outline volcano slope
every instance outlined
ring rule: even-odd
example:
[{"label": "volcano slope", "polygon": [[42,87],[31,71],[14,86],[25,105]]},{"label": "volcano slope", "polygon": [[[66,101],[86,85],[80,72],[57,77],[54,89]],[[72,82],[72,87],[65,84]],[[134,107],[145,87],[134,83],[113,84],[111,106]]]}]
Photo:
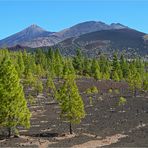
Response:
[{"label": "volcano slope", "polygon": [[[60,119],[60,110],[56,101],[52,98],[47,96],[45,92],[38,95],[34,104],[29,106],[32,113],[31,123],[31,127],[28,131],[19,126],[21,136],[18,138],[14,138],[12,137],[8,139],[3,136],[5,131],[1,129],[0,147],[21,147],[19,146],[28,147],[107,147],[117,147],[121,146],[128,147],[132,146],[133,147],[137,146],[140,147],[148,147],[148,100],[147,93],[139,93],[137,97],[133,97],[129,89],[127,84],[124,82],[102,81],[97,81],[91,78],[77,78],[77,84],[85,105],[86,116],[79,125],[73,125],[73,129],[74,133],[73,135],[68,134],[69,130],[68,123]],[[99,90],[98,93],[88,94],[86,90],[95,86]],[[125,105],[121,106],[118,105],[120,96],[125,97],[127,101]],[[59,81],[55,80],[55,84],[59,85]],[[92,100],[90,104],[90,95]]]}]

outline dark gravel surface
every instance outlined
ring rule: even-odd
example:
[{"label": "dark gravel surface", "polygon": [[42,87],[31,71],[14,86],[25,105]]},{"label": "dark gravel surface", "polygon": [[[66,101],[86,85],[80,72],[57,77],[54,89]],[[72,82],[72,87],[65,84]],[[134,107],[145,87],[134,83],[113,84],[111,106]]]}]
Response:
[{"label": "dark gravel surface", "polygon": [[[148,147],[148,99],[147,94],[142,94],[136,98],[130,97],[131,93],[129,92],[127,84],[123,82],[117,83],[110,81],[96,81],[92,79],[88,79],[82,78],[77,81],[77,83],[85,104],[86,117],[82,121],[80,125],[73,125],[73,129],[77,136],[67,139],[59,140],[55,138],[64,133],[68,133],[68,123],[60,120],[59,116],[60,110],[56,102],[55,104],[52,99],[45,97],[42,95],[38,96],[37,100],[35,105],[30,107],[33,115],[31,121],[31,127],[28,131],[20,127],[20,135],[29,137],[34,139],[39,142],[41,140],[46,140],[52,143],[47,144],[50,147],[70,147],[78,144],[82,144],[88,141],[92,140],[96,140],[96,137],[100,136],[103,140],[106,136],[111,136],[117,134],[122,134],[129,135],[125,138],[121,138],[119,142],[112,144],[106,147]],[[21,143],[25,143],[29,141],[29,139],[18,138],[14,138],[6,139],[2,136],[0,142],[0,147],[16,147],[20,146],[27,147],[24,145],[20,145]],[[86,89],[91,87],[96,86],[100,90],[99,94],[93,94],[92,97],[93,102],[91,106],[89,103],[89,95],[85,94]],[[123,106],[118,107],[119,98],[121,95],[126,97],[127,103]],[[120,94],[112,93],[108,93],[108,90],[111,88],[120,90]],[[36,143],[34,144],[30,143],[32,147],[37,147]],[[88,134],[93,136],[86,135]]]}]

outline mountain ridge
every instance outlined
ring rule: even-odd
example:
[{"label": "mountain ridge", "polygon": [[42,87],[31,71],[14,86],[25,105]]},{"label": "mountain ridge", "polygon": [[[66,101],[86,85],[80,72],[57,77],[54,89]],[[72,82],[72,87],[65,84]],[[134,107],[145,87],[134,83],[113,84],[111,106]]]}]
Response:
[{"label": "mountain ridge", "polygon": [[136,53],[146,55],[148,54],[148,36],[147,34],[128,27],[119,23],[113,23],[109,25],[104,23],[105,22],[97,21],[86,21],[88,22],[83,22],[70,27],[58,32],[51,32],[47,31],[40,27],[34,24],[19,32],[5,39],[1,40],[0,41],[0,47],[2,48],[4,44],[5,46],[12,50],[18,50],[22,48],[26,48],[30,49],[50,47],[54,48],[58,48],[66,55],[70,55],[74,54],[74,53],[77,48],[81,48],[82,50],[83,51],[89,55],[96,56],[94,55],[102,52],[106,52],[110,53],[114,51],[115,50],[123,51],[124,49],[129,54],[134,54]]},{"label": "mountain ridge", "polygon": [[80,36],[80,35],[88,33],[102,30],[119,29],[120,29],[122,25],[122,28],[126,28],[127,27],[123,25],[118,23],[113,23],[110,25],[105,24],[104,22],[98,21],[87,21],[75,25],[71,27],[65,29],[58,32],[53,32],[47,31],[38,26],[34,24],[19,32],[4,39],[0,40],[0,47],[9,47],[18,45],[18,44],[22,46],[27,46],[33,48],[45,46],[51,46],[68,38],[73,37]]},{"label": "mountain ridge", "polygon": [[53,48],[60,48],[64,55],[66,53],[73,55],[78,48],[82,48],[80,49],[86,54],[93,57],[103,52],[110,53],[112,54],[115,50],[121,52],[126,51],[126,53],[131,55],[133,54],[144,55],[144,56],[148,54],[148,42],[147,42],[143,39],[144,35],[146,39],[147,37],[147,35],[145,33],[134,30],[135,29],[124,28],[124,29],[104,30],[93,32],[86,34],[73,38],[69,38],[59,43],[52,47]]},{"label": "mountain ridge", "polygon": [[53,33],[48,31],[47,31],[37,25],[33,24],[28,27],[19,32],[7,37],[4,39],[0,40],[0,47],[5,46],[3,47],[7,46],[5,47],[16,46],[17,44],[21,45],[24,42],[26,42],[35,38],[37,37],[35,36],[41,37],[45,37],[50,35],[51,34]]}]

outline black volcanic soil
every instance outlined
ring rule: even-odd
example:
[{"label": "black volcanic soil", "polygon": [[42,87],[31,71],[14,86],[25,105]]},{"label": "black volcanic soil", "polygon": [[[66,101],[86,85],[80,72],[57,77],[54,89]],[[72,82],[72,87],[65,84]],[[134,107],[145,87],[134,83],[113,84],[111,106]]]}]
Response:
[{"label": "black volcanic soil", "polygon": [[[77,80],[77,83],[85,104],[86,117],[82,121],[80,125],[73,125],[74,134],[72,136],[68,134],[68,123],[60,120],[59,116],[60,110],[58,107],[57,103],[50,98],[43,96],[43,94],[39,95],[36,100],[36,104],[30,107],[31,112],[32,110],[31,127],[28,131],[20,127],[20,138],[13,138],[8,139],[2,136],[0,138],[0,147],[39,147],[98,147],[102,146],[113,147],[148,147],[148,99],[147,94],[141,94],[135,98],[136,97],[131,97],[131,94],[126,83],[123,82],[117,83],[110,81],[96,81],[93,79],[82,78]],[[91,87],[96,86],[100,90],[99,94],[92,95],[94,104],[90,105],[89,100],[89,95],[85,93],[86,89]],[[122,94],[127,99],[127,103],[123,106],[118,107],[119,98]],[[113,90],[118,88],[120,91],[120,95],[116,92],[108,93],[108,91],[111,87]],[[114,138],[119,137],[115,135],[124,135],[124,137],[114,142]]]}]

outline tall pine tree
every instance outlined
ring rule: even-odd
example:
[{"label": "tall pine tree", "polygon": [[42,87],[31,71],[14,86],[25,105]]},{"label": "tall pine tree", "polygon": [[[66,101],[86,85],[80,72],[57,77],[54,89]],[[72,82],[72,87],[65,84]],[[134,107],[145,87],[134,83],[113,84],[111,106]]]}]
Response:
[{"label": "tall pine tree", "polygon": [[25,99],[22,84],[21,86],[20,81],[18,75],[18,74],[11,62],[10,59],[8,59],[4,58],[0,66],[0,124],[2,127],[6,127],[8,128],[9,136],[11,136],[11,132],[13,128],[14,129],[16,130],[16,127],[20,125],[25,127],[28,128],[30,127],[30,119],[31,115],[29,110],[27,107],[27,103]]},{"label": "tall pine tree", "polygon": [[73,77],[74,76],[69,75],[65,81],[63,85],[58,92],[57,97],[57,99],[59,103],[61,110],[61,117],[69,122],[69,126],[70,134],[72,134],[72,124],[78,124],[82,121],[80,120],[85,117],[84,105],[81,96],[80,97],[79,92],[77,86]]}]

